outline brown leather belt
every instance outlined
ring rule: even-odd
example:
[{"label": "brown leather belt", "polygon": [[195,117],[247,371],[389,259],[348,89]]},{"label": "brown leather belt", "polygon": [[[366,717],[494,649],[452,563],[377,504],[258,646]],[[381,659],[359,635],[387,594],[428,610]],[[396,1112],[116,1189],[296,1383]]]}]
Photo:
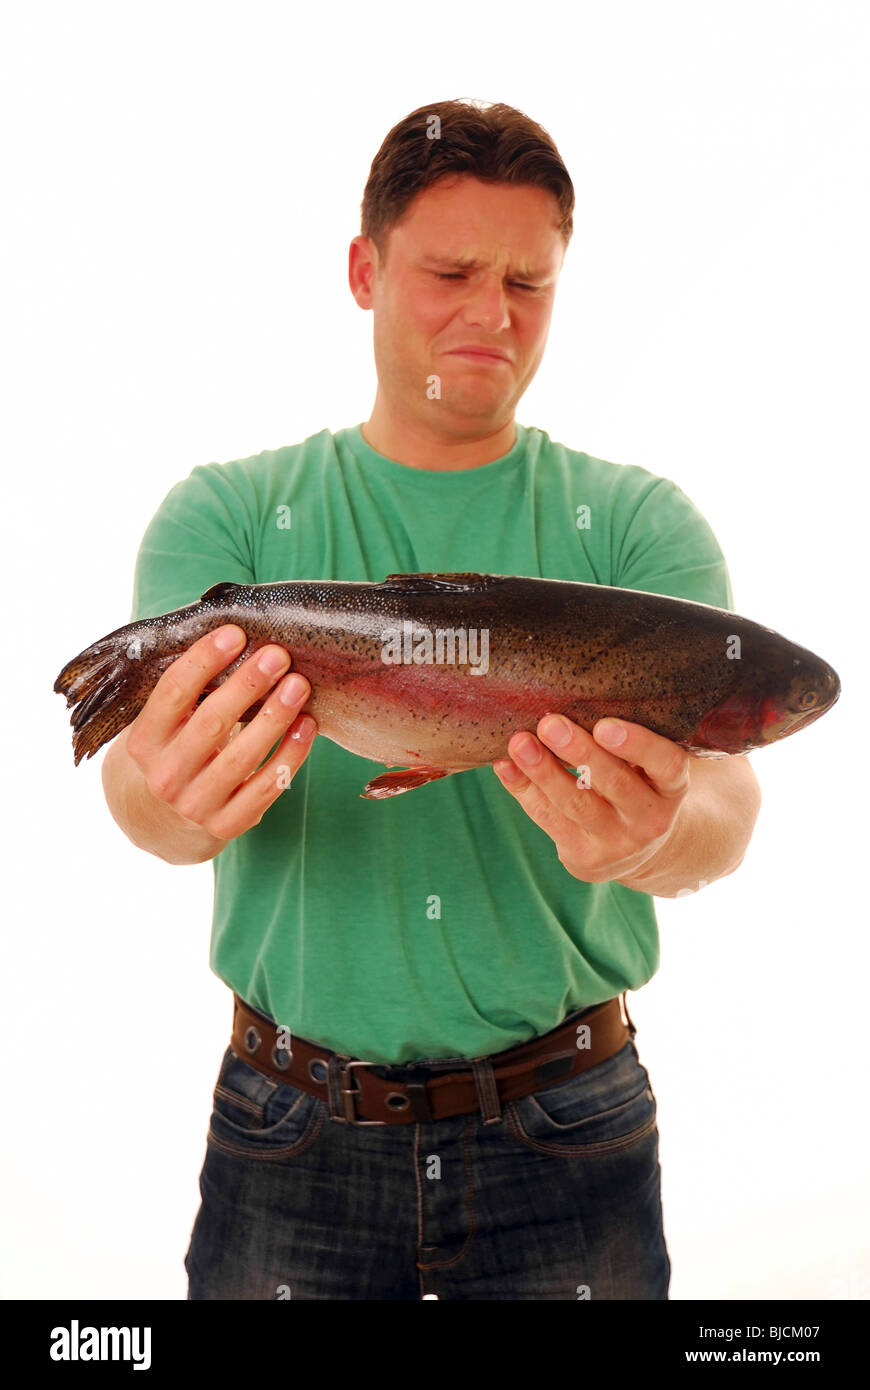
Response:
[{"label": "brown leather belt", "polygon": [[494,1055],[465,1062],[458,1058],[393,1064],[357,1060],[292,1034],[234,994],[234,1018],[231,1047],[237,1055],[274,1080],[290,1084],[328,1102],[333,1120],[364,1125],[426,1123],[480,1110],[487,1124],[501,1120],[501,1104],[568,1079],[611,1057],[635,1036],[636,1030],[627,1012],[625,994],[571,1015],[552,1031]]}]

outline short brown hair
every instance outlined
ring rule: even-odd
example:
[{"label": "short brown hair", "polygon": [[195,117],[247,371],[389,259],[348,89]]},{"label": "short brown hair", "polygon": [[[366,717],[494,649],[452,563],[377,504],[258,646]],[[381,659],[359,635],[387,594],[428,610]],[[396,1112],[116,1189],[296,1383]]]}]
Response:
[{"label": "short brown hair", "polygon": [[[537,186],[553,194],[559,204],[559,227],[566,249],[573,233],[574,188],[554,142],[545,129],[518,110],[506,104],[448,100],[417,108],[389,131],[372,163],[361,206],[361,234],[370,238],[384,261],[388,235],[418,194],[448,174],[468,174],[482,181]],[[437,139],[428,132],[439,130]],[[440,128],[432,122],[435,116],[440,123]]]}]

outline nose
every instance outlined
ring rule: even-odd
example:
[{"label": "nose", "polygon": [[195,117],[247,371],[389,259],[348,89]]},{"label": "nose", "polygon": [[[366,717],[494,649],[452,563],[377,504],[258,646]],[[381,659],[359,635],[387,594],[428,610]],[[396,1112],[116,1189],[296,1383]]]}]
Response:
[{"label": "nose", "polygon": [[463,319],[471,327],[478,327],[491,334],[509,326],[510,318],[506,296],[501,277],[495,273],[481,276],[472,282],[463,306]]}]

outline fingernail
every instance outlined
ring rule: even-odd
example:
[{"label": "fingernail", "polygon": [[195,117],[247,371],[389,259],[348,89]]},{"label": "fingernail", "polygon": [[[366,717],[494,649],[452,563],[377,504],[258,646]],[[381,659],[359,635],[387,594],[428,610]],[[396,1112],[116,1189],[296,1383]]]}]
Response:
[{"label": "fingernail", "polygon": [[260,657],[258,663],[259,670],[265,674],[274,675],[286,667],[289,661],[287,653],[282,649],[275,647],[268,647]]},{"label": "fingernail", "polygon": [[617,747],[625,741],[627,735],[624,726],[616,720],[607,719],[596,725],[596,733],[599,740],[608,746]]},{"label": "fingernail", "polygon": [[560,746],[565,746],[571,739],[571,729],[567,721],[559,715],[552,715],[546,717],[541,726],[541,733],[548,741]]},{"label": "fingernail", "polygon": [[299,702],[306,690],[306,683],[300,675],[294,674],[287,677],[280,687],[279,694],[279,701],[286,706],[291,706]]},{"label": "fingernail", "polygon": [[522,778],[522,774],[511,759],[494,761],[493,765],[494,769],[498,775],[508,783],[513,783],[518,781]]},{"label": "fingernail", "polygon": [[540,748],[536,740],[528,737],[515,746],[515,754],[520,760],[528,765],[534,765],[540,761],[542,756]]},{"label": "fingernail", "polygon": [[291,739],[302,741],[308,739],[314,731],[315,727],[315,721],[311,716],[305,715],[300,718],[297,725],[290,734]]},{"label": "fingernail", "polygon": [[221,628],[214,637],[214,642],[217,649],[223,652],[228,652],[241,646],[244,639],[244,634],[237,626]]}]

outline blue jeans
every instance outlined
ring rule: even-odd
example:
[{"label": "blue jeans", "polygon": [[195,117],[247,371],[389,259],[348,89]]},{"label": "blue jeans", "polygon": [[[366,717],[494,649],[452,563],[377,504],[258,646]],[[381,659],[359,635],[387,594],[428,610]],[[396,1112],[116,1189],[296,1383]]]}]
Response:
[{"label": "blue jeans", "polygon": [[[663,1233],[655,1097],[632,1039],[615,1055],[567,1081],[502,1105],[502,1119],[486,1126],[480,1112],[424,1123],[363,1127],[331,1120],[327,1101],[271,1079],[227,1048],[216,1086],[200,1189],[202,1199],[185,1260],[191,1300],[418,1300],[426,1293],[444,1299],[667,1300],[671,1266]],[[402,1067],[378,1066],[379,1075],[401,1079]]]}]

